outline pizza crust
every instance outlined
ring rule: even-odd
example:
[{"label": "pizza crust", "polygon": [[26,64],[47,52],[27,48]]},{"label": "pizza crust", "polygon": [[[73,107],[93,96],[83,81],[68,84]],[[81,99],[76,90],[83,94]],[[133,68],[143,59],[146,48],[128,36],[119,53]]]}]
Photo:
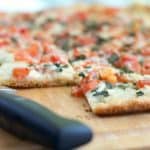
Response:
[{"label": "pizza crust", "polygon": [[57,86],[72,85],[76,84],[75,83],[74,80],[61,80],[57,79],[53,80],[30,80],[26,79],[22,80],[11,79],[9,80],[1,81],[0,85],[5,86],[6,86],[14,88],[37,88]]},{"label": "pizza crust", "polygon": [[133,100],[131,100],[126,103],[115,105],[116,104],[112,105],[107,105],[103,104],[105,105],[98,104],[94,107],[92,109],[93,113],[97,114],[98,115],[108,115],[123,114],[131,113],[136,112],[143,112],[150,111],[150,99],[146,101],[143,100],[139,101],[135,99]]}]

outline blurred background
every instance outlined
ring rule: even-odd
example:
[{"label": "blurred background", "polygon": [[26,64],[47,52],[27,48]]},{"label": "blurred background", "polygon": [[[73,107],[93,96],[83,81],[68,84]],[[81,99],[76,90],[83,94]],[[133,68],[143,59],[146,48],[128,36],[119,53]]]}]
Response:
[{"label": "blurred background", "polygon": [[0,0],[0,11],[12,12],[17,11],[22,12],[28,12],[28,11],[32,12],[37,11],[50,7],[66,6],[81,3],[85,3],[89,4],[96,3],[101,3],[105,5],[116,6],[122,7],[135,3],[150,4],[150,0]]}]

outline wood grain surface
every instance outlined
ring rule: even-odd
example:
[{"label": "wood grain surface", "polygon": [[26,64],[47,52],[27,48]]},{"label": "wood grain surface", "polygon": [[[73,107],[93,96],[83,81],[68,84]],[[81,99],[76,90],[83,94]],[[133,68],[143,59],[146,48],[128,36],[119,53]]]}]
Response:
[{"label": "wood grain surface", "polygon": [[[79,98],[72,97],[70,94],[70,87],[57,87],[55,88],[50,88],[32,89],[18,90],[16,94],[30,98],[39,103],[61,115],[70,118],[76,119],[81,121],[91,127],[94,133],[94,137],[92,141],[88,144],[80,147],[79,150],[89,150],[110,149],[142,149],[140,148],[150,149],[150,141],[149,143],[150,135],[150,114],[146,113],[127,115],[121,116],[101,117],[93,115],[90,110],[86,100]],[[45,150],[45,148],[28,142],[22,141],[0,129],[0,150]]]}]

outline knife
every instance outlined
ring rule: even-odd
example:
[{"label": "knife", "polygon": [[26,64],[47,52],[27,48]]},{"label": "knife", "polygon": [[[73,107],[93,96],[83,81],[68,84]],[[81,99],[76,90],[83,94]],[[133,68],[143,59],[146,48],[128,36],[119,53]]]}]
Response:
[{"label": "knife", "polygon": [[44,107],[26,98],[19,96],[15,95],[14,93],[3,91],[0,90],[0,127],[4,128],[5,129],[11,133],[25,140],[31,141],[42,145],[48,147],[58,150],[68,150],[89,142],[92,138],[92,132],[90,128],[83,124],[78,121],[64,118],[58,115]]}]

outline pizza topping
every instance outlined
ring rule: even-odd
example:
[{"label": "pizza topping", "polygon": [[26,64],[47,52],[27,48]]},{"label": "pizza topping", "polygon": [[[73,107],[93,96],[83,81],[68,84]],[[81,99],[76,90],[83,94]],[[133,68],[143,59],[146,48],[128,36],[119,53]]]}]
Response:
[{"label": "pizza topping", "polygon": [[63,70],[63,68],[67,68],[68,67],[67,63],[66,65],[57,64],[56,62],[55,66],[57,67],[56,71],[58,72],[62,72]]},{"label": "pizza topping", "polygon": [[111,55],[108,59],[109,63],[113,64],[117,61],[119,60],[119,56],[118,55],[114,53],[114,54]]},{"label": "pizza topping", "polygon": [[85,77],[85,73],[81,72],[79,74],[80,77],[84,78]]},{"label": "pizza topping", "polygon": [[136,94],[138,96],[143,96],[144,94],[145,93],[141,91],[137,91]]},{"label": "pizza topping", "polygon": [[144,79],[146,80],[140,80],[137,82],[137,86],[138,88],[142,88],[146,86],[150,86],[150,80],[146,79],[148,80]]},{"label": "pizza topping", "polygon": [[101,79],[107,81],[111,83],[113,83],[117,82],[117,77],[115,73],[112,69],[113,68],[104,68],[100,69],[100,75]]},{"label": "pizza topping", "polygon": [[95,96],[101,95],[105,97],[109,96],[109,95],[108,91],[104,90],[102,91],[98,91],[97,93],[97,91],[92,95]]},{"label": "pizza topping", "polygon": [[27,68],[14,68],[13,71],[13,77],[19,80],[21,80],[28,76],[29,72],[29,69]]},{"label": "pizza topping", "polygon": [[27,51],[31,57],[37,57],[39,53],[39,45],[36,43],[32,43],[27,49]]},{"label": "pizza topping", "polygon": [[47,63],[42,65],[42,66],[44,66],[39,69],[39,70],[43,69],[43,72],[51,71],[62,72],[63,72],[64,67],[65,68],[68,68],[68,65],[66,64],[54,63],[56,64]]},{"label": "pizza topping", "polygon": [[27,51],[21,50],[17,51],[16,51],[14,55],[15,55],[15,60],[18,61],[24,61],[32,64],[33,62],[33,58],[29,55]]}]

